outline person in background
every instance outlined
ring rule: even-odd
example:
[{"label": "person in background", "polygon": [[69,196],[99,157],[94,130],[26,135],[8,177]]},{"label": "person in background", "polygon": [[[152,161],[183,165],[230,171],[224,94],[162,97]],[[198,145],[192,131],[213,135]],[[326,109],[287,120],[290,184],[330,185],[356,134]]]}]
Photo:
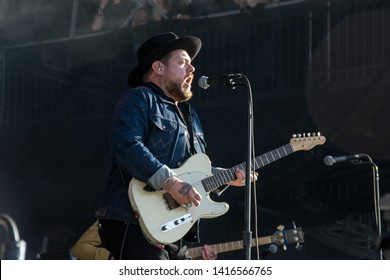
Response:
[{"label": "person in background", "polygon": [[82,260],[109,260],[114,258],[109,251],[103,247],[102,248],[102,243],[98,232],[99,222],[95,221],[81,236],[73,246],[71,250],[72,255],[77,259]]},{"label": "person in background", "polygon": [[[71,250],[72,256],[79,260],[112,260],[114,259],[112,255],[108,250],[103,247],[99,234],[99,221],[95,221],[81,236],[73,246]],[[213,247],[206,244],[202,248],[202,259],[207,260],[213,260],[217,258],[217,251]],[[172,247],[170,250],[172,259],[192,259],[187,254],[179,251],[178,248]]]}]

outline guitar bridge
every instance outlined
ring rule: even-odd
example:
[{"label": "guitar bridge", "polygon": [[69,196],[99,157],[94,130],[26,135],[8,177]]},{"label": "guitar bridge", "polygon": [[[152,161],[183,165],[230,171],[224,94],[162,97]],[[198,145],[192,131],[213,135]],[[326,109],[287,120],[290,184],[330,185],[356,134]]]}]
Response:
[{"label": "guitar bridge", "polygon": [[192,215],[189,213],[186,214],[180,217],[165,224],[164,224],[160,227],[161,231],[166,232],[178,227],[182,225],[191,221],[192,219]]}]

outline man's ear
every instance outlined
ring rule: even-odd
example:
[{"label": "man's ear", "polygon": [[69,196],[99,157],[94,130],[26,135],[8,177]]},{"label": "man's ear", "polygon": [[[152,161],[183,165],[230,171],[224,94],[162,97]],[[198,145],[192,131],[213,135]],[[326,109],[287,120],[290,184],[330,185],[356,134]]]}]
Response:
[{"label": "man's ear", "polygon": [[162,75],[164,70],[164,65],[159,61],[154,61],[152,65],[152,68],[154,72],[158,75]]}]

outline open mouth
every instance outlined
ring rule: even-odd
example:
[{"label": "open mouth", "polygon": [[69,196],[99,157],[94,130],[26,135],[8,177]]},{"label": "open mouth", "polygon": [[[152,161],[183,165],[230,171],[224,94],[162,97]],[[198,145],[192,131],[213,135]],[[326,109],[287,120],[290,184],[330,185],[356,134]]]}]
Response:
[{"label": "open mouth", "polygon": [[188,76],[184,81],[185,84],[190,87],[193,79],[193,78],[192,74],[191,76]]}]

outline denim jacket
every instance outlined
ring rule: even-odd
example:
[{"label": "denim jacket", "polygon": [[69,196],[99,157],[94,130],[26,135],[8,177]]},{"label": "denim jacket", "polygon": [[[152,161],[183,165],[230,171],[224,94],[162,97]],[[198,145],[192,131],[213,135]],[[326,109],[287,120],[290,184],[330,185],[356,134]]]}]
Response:
[{"label": "denim jacket", "polygon": [[[109,174],[103,205],[96,210],[95,217],[102,219],[112,219],[137,223],[134,217],[128,197],[128,184],[133,177],[145,182],[155,190],[159,190],[166,180],[174,175],[173,169],[177,168],[194,153],[204,153],[206,146],[202,126],[197,115],[186,101],[179,104],[180,112],[172,100],[163,93],[156,85],[149,83],[142,86],[127,90],[121,97],[114,110],[109,139],[109,149],[112,165]],[[189,128],[193,130],[193,149],[191,149]]]}]

